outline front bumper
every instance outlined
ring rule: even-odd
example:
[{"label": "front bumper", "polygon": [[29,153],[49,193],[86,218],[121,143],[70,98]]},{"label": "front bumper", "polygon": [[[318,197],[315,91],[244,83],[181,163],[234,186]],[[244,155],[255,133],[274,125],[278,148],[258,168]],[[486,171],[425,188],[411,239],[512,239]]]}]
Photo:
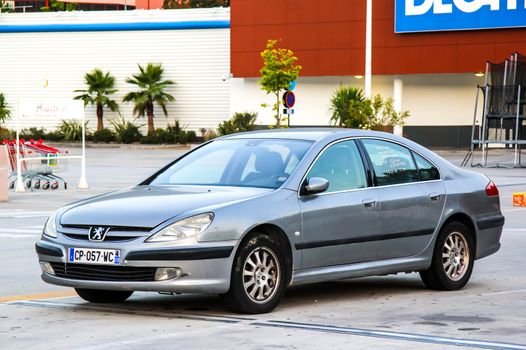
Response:
[{"label": "front bumper", "polygon": [[130,244],[94,244],[90,242],[78,242],[70,243],[56,242],[44,238],[36,243],[36,249],[39,261],[44,262],[64,264],[65,268],[79,264],[67,262],[67,252],[70,247],[82,248],[121,249],[122,263],[118,266],[129,267],[170,267],[182,269],[182,275],[176,278],[160,281],[90,280],[89,277],[73,278],[58,276],[43,272],[41,277],[47,283],[76,288],[137,291],[147,291],[185,293],[224,293],[229,290],[231,273],[234,256],[234,248],[238,241],[229,241],[209,243],[201,243],[190,246],[161,246],[142,243]]}]

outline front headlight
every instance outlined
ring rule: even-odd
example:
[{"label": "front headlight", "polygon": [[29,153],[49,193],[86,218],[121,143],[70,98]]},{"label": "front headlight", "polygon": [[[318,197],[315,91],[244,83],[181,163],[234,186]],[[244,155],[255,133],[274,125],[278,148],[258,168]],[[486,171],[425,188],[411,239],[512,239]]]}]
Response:
[{"label": "front headlight", "polygon": [[43,230],[43,234],[47,236],[52,238],[56,238],[57,237],[56,224],[56,212],[54,212],[48,219],[45,225]]},{"label": "front headlight", "polygon": [[146,242],[164,242],[180,240],[191,238],[195,238],[200,233],[207,229],[212,222],[214,217],[214,213],[205,213],[186,218],[168,226],[146,240]]}]

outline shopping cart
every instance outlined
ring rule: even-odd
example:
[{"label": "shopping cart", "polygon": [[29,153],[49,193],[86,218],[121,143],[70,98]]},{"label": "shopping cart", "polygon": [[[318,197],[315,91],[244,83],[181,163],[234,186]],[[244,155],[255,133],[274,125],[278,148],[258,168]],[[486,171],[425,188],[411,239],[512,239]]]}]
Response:
[{"label": "shopping cart", "polygon": [[[42,140],[35,141],[33,140],[26,141],[22,139],[19,140],[20,158],[20,173],[22,180],[27,188],[42,189],[46,190],[50,189],[54,190],[58,189],[61,184],[67,189],[67,181],[54,173],[64,170],[66,163],[60,157],[61,152],[58,149],[45,145]],[[9,189],[14,188],[18,177],[16,149],[16,141],[4,140],[3,143],[6,148],[9,160],[11,171],[9,178]]]}]

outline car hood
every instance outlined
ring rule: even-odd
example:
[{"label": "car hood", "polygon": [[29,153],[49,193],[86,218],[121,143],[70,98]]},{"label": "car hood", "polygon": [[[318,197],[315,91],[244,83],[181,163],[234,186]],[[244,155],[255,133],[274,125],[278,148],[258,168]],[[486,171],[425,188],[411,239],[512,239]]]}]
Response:
[{"label": "car hood", "polygon": [[273,189],[228,187],[177,186],[139,186],[85,200],[68,207],[60,216],[60,225],[91,225],[152,228],[173,217],[184,214],[186,212],[201,209],[210,211],[210,206],[227,204],[265,194]]}]

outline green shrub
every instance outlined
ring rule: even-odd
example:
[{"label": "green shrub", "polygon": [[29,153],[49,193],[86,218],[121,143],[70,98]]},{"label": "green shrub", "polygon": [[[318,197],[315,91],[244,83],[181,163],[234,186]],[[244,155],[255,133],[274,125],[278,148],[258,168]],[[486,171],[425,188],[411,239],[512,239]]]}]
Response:
[{"label": "green shrub", "polygon": [[115,133],[109,129],[105,128],[103,128],[103,129],[95,131],[93,134],[93,141],[99,143],[108,143],[114,141],[115,141]]},{"label": "green shrub", "polygon": [[178,138],[178,143],[182,144],[186,144],[195,140],[196,139],[196,135],[195,131],[189,130],[191,131],[185,131],[183,130],[179,133]]},{"label": "green shrub", "polygon": [[134,121],[127,121],[122,117],[116,121],[115,119],[109,120],[113,127],[115,132],[117,141],[123,143],[127,144],[129,143],[141,141],[142,135],[140,131],[140,126],[135,124]]},{"label": "green shrub", "polygon": [[177,135],[172,131],[174,130],[166,129],[162,129],[158,128],[160,129],[156,129],[157,139],[158,137],[158,143],[173,144],[177,142]]},{"label": "green shrub", "polygon": [[[63,137],[64,141],[82,141],[82,125],[80,121],[74,120],[62,120],[62,121],[57,130]],[[83,127],[87,128],[88,121],[86,121]]]},{"label": "green shrub", "polygon": [[13,131],[9,129],[0,127],[0,141],[4,140],[11,140],[16,138],[16,136],[15,131]]},{"label": "green shrub", "polygon": [[334,93],[330,101],[331,121],[336,125],[349,128],[363,128],[368,125],[368,121],[373,112],[371,101],[365,97],[363,92],[360,88],[340,86]]},{"label": "green shrub", "polygon": [[57,142],[60,141],[64,141],[64,133],[63,135],[60,131],[56,130],[57,131],[53,131],[47,132],[44,138],[47,141],[53,141]]},{"label": "green shrub", "polygon": [[23,138],[27,140],[32,139],[36,140],[40,139],[44,139],[46,135],[46,132],[44,128],[31,127],[31,128],[22,129],[20,132],[20,138]]},{"label": "green shrub", "polygon": [[140,143],[143,144],[157,144],[161,143],[161,142],[158,135],[150,133],[142,137],[141,136]]},{"label": "green shrub", "polygon": [[251,131],[254,130],[254,125],[257,118],[257,112],[236,112],[230,120],[222,122],[218,125],[218,129],[219,135],[226,135],[239,132]]},{"label": "green shrub", "polygon": [[181,127],[180,123],[176,120],[174,125],[168,124],[167,128],[165,129],[158,128],[155,130],[155,134],[149,134],[141,138],[140,142],[144,144],[173,144],[178,143],[185,144],[192,141],[196,140],[196,134],[194,130],[185,131],[186,125]]}]

